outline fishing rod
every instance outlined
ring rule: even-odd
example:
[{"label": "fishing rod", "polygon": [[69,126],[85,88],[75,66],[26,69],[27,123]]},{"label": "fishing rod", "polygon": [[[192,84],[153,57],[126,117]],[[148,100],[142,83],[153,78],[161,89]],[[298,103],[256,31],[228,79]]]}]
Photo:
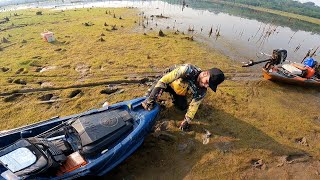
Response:
[{"label": "fishing rod", "polygon": [[258,64],[265,62],[269,62],[273,60],[271,59],[265,59],[267,60],[256,61],[256,62],[252,60],[248,60],[250,61],[247,63],[243,62],[241,63],[246,63],[241,66],[243,67],[248,67]]},{"label": "fishing rod", "polygon": [[311,50],[313,49],[309,49],[307,53],[303,59],[302,59],[301,63],[303,63],[304,60],[309,56],[310,56]]},{"label": "fishing rod", "polygon": [[[249,62],[248,63],[242,62],[243,63],[245,64],[241,66],[244,67],[248,67],[258,64],[265,62],[270,62],[274,59],[268,59],[264,60],[258,61],[249,60]],[[292,61],[287,60],[283,61],[286,62],[293,63],[297,63]]]},{"label": "fishing rod", "polygon": [[[314,49],[309,49],[306,55],[302,60],[301,62],[302,64],[304,60],[308,57],[313,57],[316,53],[320,46],[318,46],[312,53],[310,52]],[[310,55],[310,53],[311,53],[311,54]]]},{"label": "fishing rod", "polygon": [[[245,63],[247,62],[241,62],[243,63],[242,67],[248,67],[258,64],[265,62],[271,61],[272,59],[271,58],[273,56],[262,52],[258,52],[263,55],[271,57],[269,59],[258,61],[249,60],[249,62]],[[256,56],[259,58],[260,58],[258,55]]]},{"label": "fishing rod", "polygon": [[262,54],[266,56],[269,56],[269,59],[258,61],[254,62],[256,61],[251,60],[247,63],[243,62],[245,64],[241,66],[243,67],[247,67],[251,66],[265,62],[267,62],[266,66],[269,62],[269,65],[275,65],[282,64],[284,61],[292,63],[291,62],[293,61],[290,61],[286,60],[287,55],[287,51],[283,49],[275,49],[274,51],[273,49],[272,55],[266,54],[267,53],[260,52],[260,54]]},{"label": "fishing rod", "polygon": [[311,57],[313,57],[316,53],[320,46],[318,46],[310,56]]}]

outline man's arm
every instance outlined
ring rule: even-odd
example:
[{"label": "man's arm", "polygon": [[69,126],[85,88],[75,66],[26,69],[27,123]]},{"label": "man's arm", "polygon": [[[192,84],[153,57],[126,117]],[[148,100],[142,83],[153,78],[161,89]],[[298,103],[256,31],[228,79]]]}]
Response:
[{"label": "man's arm", "polygon": [[156,100],[157,98],[161,96],[163,89],[164,89],[168,86],[167,85],[180,78],[185,76],[187,72],[188,68],[188,65],[184,65],[179,67],[164,75],[157,83],[151,92],[149,96],[143,104],[144,108],[150,110],[153,108],[153,104]]},{"label": "man's arm", "polygon": [[190,126],[191,125],[189,125],[191,121],[194,117],[200,105],[203,100],[203,97],[199,99],[193,98],[190,104],[189,103],[189,107],[184,119],[181,123],[179,128],[183,131],[188,131],[188,130]]},{"label": "man's arm", "polygon": [[203,98],[199,99],[195,99],[194,97],[190,103],[186,114],[185,115],[185,120],[188,121],[189,124],[194,117],[200,105],[203,100]]}]

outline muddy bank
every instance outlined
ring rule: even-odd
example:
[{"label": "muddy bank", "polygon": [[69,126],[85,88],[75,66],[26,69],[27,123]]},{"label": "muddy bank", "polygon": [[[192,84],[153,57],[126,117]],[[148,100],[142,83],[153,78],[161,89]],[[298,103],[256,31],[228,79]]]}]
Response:
[{"label": "muddy bank", "polygon": [[[168,102],[168,107],[162,112],[161,119],[153,132],[138,151],[110,173],[104,179],[151,179],[155,178],[166,179],[253,179],[260,178],[265,179],[282,178],[294,179],[300,177],[304,179],[319,179],[319,154],[317,150],[319,137],[319,126],[316,121],[318,114],[316,104],[320,101],[319,90],[300,88],[289,85],[273,83],[269,81],[262,80],[260,81],[236,82],[229,82],[216,93],[211,93],[199,110],[196,118],[192,125],[191,132],[185,133],[178,129],[179,122],[183,119],[184,113],[174,108]],[[208,130],[212,135],[204,142],[207,132]],[[304,106],[305,103],[311,103],[311,106]]]}]

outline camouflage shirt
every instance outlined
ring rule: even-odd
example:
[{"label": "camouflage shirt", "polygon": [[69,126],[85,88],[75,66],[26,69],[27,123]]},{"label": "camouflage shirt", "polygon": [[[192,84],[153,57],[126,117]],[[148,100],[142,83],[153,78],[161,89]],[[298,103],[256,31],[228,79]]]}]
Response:
[{"label": "camouflage shirt", "polygon": [[189,119],[193,119],[206,93],[207,89],[208,88],[202,87],[200,87],[198,82],[197,81],[199,75],[202,71],[201,69],[193,65],[187,64],[183,64],[185,65],[176,65],[169,68],[165,70],[164,75],[157,83],[155,86],[154,90],[157,91],[167,88],[167,85],[170,85],[173,90],[177,93],[177,95],[185,96],[188,94],[192,94],[192,100],[189,105],[186,115]]}]

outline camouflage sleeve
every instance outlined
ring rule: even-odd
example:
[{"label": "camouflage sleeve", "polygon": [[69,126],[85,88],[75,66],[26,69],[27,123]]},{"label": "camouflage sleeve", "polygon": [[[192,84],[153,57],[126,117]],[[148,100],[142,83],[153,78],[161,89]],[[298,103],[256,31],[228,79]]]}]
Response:
[{"label": "camouflage sleeve", "polygon": [[186,119],[190,121],[193,119],[200,105],[203,100],[203,98],[197,99],[193,98],[189,105],[188,110],[185,116]]},{"label": "camouflage sleeve", "polygon": [[166,87],[167,85],[180,78],[186,75],[188,69],[188,65],[185,65],[181,66],[164,75],[158,82],[155,87],[167,88]]}]

